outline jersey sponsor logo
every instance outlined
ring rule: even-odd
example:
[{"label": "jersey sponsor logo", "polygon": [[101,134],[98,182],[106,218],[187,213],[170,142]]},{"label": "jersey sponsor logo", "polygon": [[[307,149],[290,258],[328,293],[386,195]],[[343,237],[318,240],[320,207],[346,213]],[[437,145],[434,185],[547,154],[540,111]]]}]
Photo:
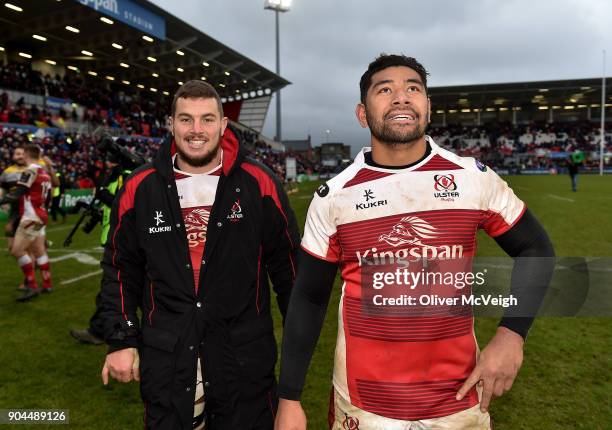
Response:
[{"label": "jersey sponsor logo", "polygon": [[351,416],[345,413],[345,419],[342,424],[343,429],[346,430],[359,430],[359,419]]},{"label": "jersey sponsor logo", "polygon": [[167,232],[171,231],[171,226],[169,225],[164,225],[160,226],[160,224],[164,224],[165,222],[163,218],[163,212],[161,211],[155,211],[155,215],[153,218],[157,226],[153,227],[149,227],[149,234],[154,234],[162,232]]},{"label": "jersey sponsor logo", "polygon": [[454,201],[454,197],[459,197],[460,193],[456,191],[458,187],[455,181],[454,175],[450,174],[443,174],[439,175],[434,175],[434,189],[438,192],[434,192],[434,197],[439,198],[444,201]]},{"label": "jersey sponsor logo", "polygon": [[227,219],[231,222],[237,222],[241,219],[242,219],[244,215],[243,215],[241,206],[240,205],[240,201],[238,198],[231,208],[231,212],[228,216],[227,214]]},{"label": "jersey sponsor logo", "polygon": [[319,197],[324,197],[328,195],[329,191],[329,187],[326,182],[325,184],[320,185],[316,190],[317,195],[321,196]]},{"label": "jersey sponsor logo", "polygon": [[366,201],[355,205],[355,210],[359,210],[386,205],[388,204],[387,200],[370,201],[375,199],[372,189],[366,189],[363,195]]},{"label": "jersey sponsor logo", "polygon": [[379,241],[383,241],[395,247],[404,244],[408,244],[420,246],[424,246],[420,239],[434,239],[438,234],[436,228],[432,226],[424,220],[415,216],[409,216],[401,219],[399,223],[395,224],[392,229],[388,234],[384,234],[379,237]]},{"label": "jersey sponsor logo", "polygon": [[486,172],[487,170],[487,166],[485,164],[478,160],[475,160],[476,167],[482,172]]},{"label": "jersey sponsor logo", "polygon": [[463,254],[463,245],[446,245],[432,246],[425,243],[429,239],[436,239],[440,234],[438,229],[419,217],[409,216],[403,218],[393,226],[390,232],[379,236],[379,242],[384,242],[396,248],[404,247],[396,250],[380,251],[375,247],[368,249],[363,252],[357,251],[356,255],[360,266],[366,264],[370,265],[391,264],[401,264],[405,262],[418,260],[423,258],[432,259],[448,259],[461,258]]},{"label": "jersey sponsor logo", "polygon": [[185,218],[185,223],[188,242],[190,247],[195,247],[206,242],[207,229],[208,221],[209,223],[210,212],[203,208],[194,208]]}]

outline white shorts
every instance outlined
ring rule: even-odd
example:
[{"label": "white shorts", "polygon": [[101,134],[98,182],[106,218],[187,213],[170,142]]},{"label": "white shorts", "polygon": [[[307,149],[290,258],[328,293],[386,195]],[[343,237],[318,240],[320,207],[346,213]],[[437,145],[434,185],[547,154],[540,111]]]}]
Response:
[{"label": "white shorts", "polygon": [[334,419],[331,430],[491,430],[490,414],[481,412],[479,404],[463,411],[442,417],[413,421],[398,420],[381,416],[359,409],[346,400],[334,389],[333,393],[334,407]]},{"label": "white shorts", "polygon": [[197,374],[195,395],[194,414],[194,430],[205,430],[205,425],[204,408],[205,406],[203,384],[203,379],[201,369],[201,361],[198,356],[197,365]]},{"label": "white shorts", "polygon": [[45,236],[45,225],[39,222],[32,220],[25,219],[21,219],[19,224],[15,233],[15,240],[24,239],[29,241],[33,241],[37,238],[41,236]]}]

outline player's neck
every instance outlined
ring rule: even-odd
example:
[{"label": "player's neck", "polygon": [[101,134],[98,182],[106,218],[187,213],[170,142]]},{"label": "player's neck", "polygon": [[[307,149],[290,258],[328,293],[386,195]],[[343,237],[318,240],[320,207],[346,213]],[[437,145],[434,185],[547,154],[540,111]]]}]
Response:
[{"label": "player's neck", "polygon": [[387,166],[402,166],[411,164],[423,158],[427,148],[426,138],[423,136],[422,138],[408,143],[389,145],[391,144],[382,143],[373,137],[372,138],[372,160],[377,164]]}]

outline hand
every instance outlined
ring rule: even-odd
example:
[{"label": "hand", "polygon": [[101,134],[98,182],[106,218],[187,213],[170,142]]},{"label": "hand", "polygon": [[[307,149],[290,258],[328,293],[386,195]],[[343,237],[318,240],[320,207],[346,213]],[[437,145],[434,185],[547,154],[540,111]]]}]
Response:
[{"label": "hand", "polygon": [[118,381],[126,383],[133,380],[140,381],[139,364],[139,356],[136,348],[127,348],[107,354],[101,375],[104,385],[107,385],[109,380],[109,375]]},{"label": "hand", "polygon": [[524,340],[520,335],[504,327],[498,327],[496,334],[480,354],[477,364],[457,394],[457,400],[461,400],[477,382],[483,388],[480,406],[482,413],[487,411],[493,394],[498,398],[510,389],[522,364]]},{"label": "hand", "polygon": [[274,430],[306,430],[307,420],[300,402],[281,398],[280,400],[276,418]]}]

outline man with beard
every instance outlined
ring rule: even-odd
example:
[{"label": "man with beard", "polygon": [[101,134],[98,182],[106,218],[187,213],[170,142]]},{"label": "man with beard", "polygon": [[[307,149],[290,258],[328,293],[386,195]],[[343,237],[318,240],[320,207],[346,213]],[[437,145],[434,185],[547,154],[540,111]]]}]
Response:
[{"label": "man with beard", "polygon": [[[0,204],[18,202],[19,212],[19,219],[10,251],[15,258],[24,275],[25,289],[16,301],[24,302],[33,299],[40,293],[50,293],[52,290],[51,271],[45,243],[45,228],[48,218],[47,208],[50,200],[50,193],[52,185],[51,175],[53,171],[49,172],[39,164],[41,149],[35,144],[28,144],[23,149],[23,159],[26,166],[16,183],[14,190],[0,200]],[[37,266],[42,277],[42,289],[39,290],[34,271]]]},{"label": "man with beard", "polygon": [[[371,148],[364,148],[349,168],[317,189],[307,215],[298,277],[294,287],[284,330],[276,430],[306,430],[306,419],[300,400],[308,366],[321,329],[338,266],[343,280],[338,320],[338,332],[328,424],[332,430],[490,429],[488,409],[492,395],[499,396],[510,388],[522,363],[523,343],[550,280],[554,263],[552,246],[544,229],[497,174],[475,159],[460,157],[439,147],[425,132],[431,111],[425,68],[412,57],[383,54],[370,64],[360,81],[361,101],[355,110],[359,124],[371,131]],[[495,335],[478,357],[470,307],[420,306],[416,312],[393,306],[400,293],[413,291],[392,280],[382,287],[371,282],[394,274],[396,269],[409,267],[410,272],[426,273],[475,256],[476,231],[482,227],[511,256],[516,258],[510,288],[519,303],[513,313],[504,315]],[[460,286],[427,285],[423,282],[414,285],[413,300],[423,291],[456,296]]]},{"label": "man with beard", "polygon": [[[7,167],[0,176],[0,186],[2,189],[4,195],[14,191],[18,181],[22,173],[27,167],[24,157],[24,149],[21,145],[14,148],[12,158],[13,164]],[[8,223],[5,226],[5,235],[7,238],[9,251],[11,248],[16,228],[19,223],[19,202],[15,201],[9,205]]]},{"label": "man with beard", "polygon": [[[285,315],[295,275],[294,254],[299,235],[295,219],[281,184],[266,167],[245,156],[244,150],[228,127],[219,96],[212,86],[202,81],[189,81],[179,88],[173,100],[170,123],[174,140],[163,145],[152,163],[137,169],[126,181],[113,203],[109,234],[102,263],[104,272],[99,313],[104,325],[109,350],[102,372],[104,384],[111,377],[123,382],[139,380],[145,408],[145,427],[153,429],[272,429],[277,402],[275,375],[276,347],[270,310],[270,295],[267,278],[271,279],[281,313]],[[137,317],[137,307],[143,312],[141,322]]]},{"label": "man with beard", "polygon": [[[14,148],[12,158],[13,164],[7,167],[0,176],[0,186],[2,190],[2,194],[5,195],[12,192],[16,189],[17,183],[22,173],[27,167],[24,157],[24,150],[23,146],[18,146]],[[7,239],[7,246],[9,251],[11,250],[16,230],[20,220],[19,209],[19,201],[17,200],[8,205],[8,220],[5,226],[5,235]],[[27,291],[26,283],[22,282],[17,288],[21,291]]]}]

